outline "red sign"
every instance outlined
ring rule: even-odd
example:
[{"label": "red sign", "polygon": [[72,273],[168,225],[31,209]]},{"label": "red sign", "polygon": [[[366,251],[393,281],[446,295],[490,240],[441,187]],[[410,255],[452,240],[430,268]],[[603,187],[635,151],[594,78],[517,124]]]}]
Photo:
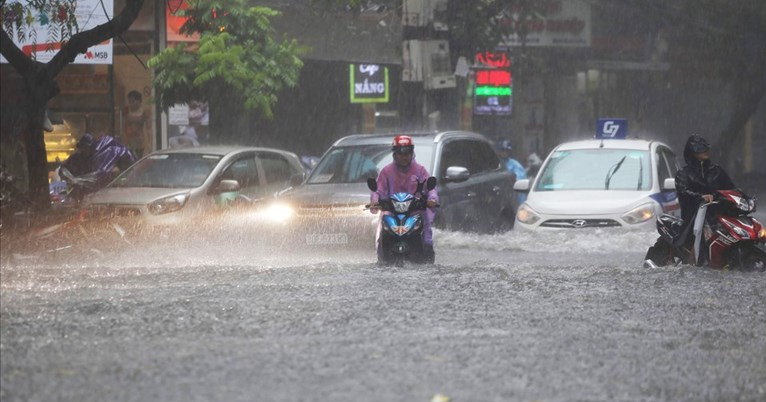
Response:
[{"label": "red sign", "polygon": [[488,67],[503,68],[511,68],[511,62],[507,54],[508,53],[482,52],[478,52],[475,57],[477,63],[482,64]]},{"label": "red sign", "polygon": [[511,72],[507,70],[477,70],[475,80],[477,85],[507,86],[511,86],[512,84]]}]

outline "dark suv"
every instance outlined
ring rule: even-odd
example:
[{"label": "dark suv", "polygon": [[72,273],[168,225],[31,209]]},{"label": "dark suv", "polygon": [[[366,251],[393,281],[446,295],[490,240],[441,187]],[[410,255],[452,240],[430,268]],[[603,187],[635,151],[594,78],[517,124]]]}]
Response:
[{"label": "dark suv", "polygon": [[348,136],[336,141],[323,157],[305,181],[282,194],[281,200],[292,208],[291,229],[299,230],[307,244],[346,244],[360,239],[372,245],[378,217],[363,208],[369,201],[370,192],[366,185],[366,178],[376,178],[380,170],[392,161],[391,141],[397,134],[411,135],[415,144],[415,160],[426,168],[438,181],[437,189],[441,206],[437,211],[434,226],[441,229],[483,232],[488,233],[510,229],[514,221],[515,211],[512,175],[505,169],[493,148],[493,143],[481,134],[463,131],[445,131],[424,133],[365,134]]}]

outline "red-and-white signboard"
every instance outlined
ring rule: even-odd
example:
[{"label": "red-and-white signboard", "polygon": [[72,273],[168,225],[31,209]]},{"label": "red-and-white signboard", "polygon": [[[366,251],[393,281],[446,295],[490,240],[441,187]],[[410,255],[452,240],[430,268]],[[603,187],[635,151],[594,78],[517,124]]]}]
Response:
[{"label": "red-and-white signboard", "polygon": [[[31,57],[35,57],[37,61],[45,63],[51,60],[61,47],[61,41],[49,41],[48,32],[50,25],[56,16],[36,12],[38,15],[32,15],[32,23],[25,27],[26,33],[24,38],[19,38],[16,32],[8,32],[15,44],[26,54]],[[77,0],[75,15],[80,33],[110,21],[113,16],[113,0]],[[77,55],[73,64],[112,64],[113,58],[112,38],[87,49],[86,53]],[[28,0],[9,0],[10,3],[20,3],[26,7],[29,2]],[[6,59],[0,55],[0,62],[7,63]],[[33,29],[35,34],[30,34]]]}]

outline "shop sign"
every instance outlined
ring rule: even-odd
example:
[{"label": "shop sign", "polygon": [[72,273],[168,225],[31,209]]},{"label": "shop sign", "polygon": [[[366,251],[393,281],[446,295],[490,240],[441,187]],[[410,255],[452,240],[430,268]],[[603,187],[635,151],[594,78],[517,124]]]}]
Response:
[{"label": "shop sign", "polygon": [[475,79],[474,98],[474,113],[480,115],[510,115],[512,108],[512,75],[510,70],[511,64],[510,59],[506,53],[502,52],[483,52],[475,54],[475,59],[477,67],[474,72]]},{"label": "shop sign", "polygon": [[375,64],[350,64],[349,67],[350,76],[349,80],[350,92],[350,103],[385,103],[389,102],[389,83],[388,68]]},{"label": "shop sign", "polygon": [[[539,3],[543,6],[540,13],[542,18],[527,23],[527,35],[524,42],[525,46],[532,46],[549,47],[554,46],[568,47],[591,46],[591,2],[587,0],[552,0]],[[520,12],[511,5],[495,23],[506,27],[512,32],[517,32],[519,28]],[[505,46],[522,46],[522,40],[518,35],[514,34],[505,37],[501,44]]]},{"label": "shop sign", "polygon": [[[61,41],[46,42],[51,22],[56,17],[42,13],[33,17],[30,27],[26,27],[26,34],[24,38],[20,38],[15,32],[9,33],[14,43],[29,57],[35,57],[38,62],[45,63],[49,62],[60,49],[62,45]],[[113,0],[76,0],[76,18],[80,32],[92,29],[99,25],[109,22],[113,16]],[[112,39],[108,39],[102,43],[92,46],[83,54],[78,54],[72,64],[112,64],[113,58],[113,52]],[[25,8],[30,0],[18,0]],[[4,57],[0,56],[0,62],[8,63]]]},{"label": "shop sign", "polygon": [[62,74],[57,81],[61,92],[61,94],[108,94],[109,92],[111,83],[107,74]]},{"label": "shop sign", "polygon": [[190,35],[185,35],[180,33],[181,27],[185,24],[189,17],[179,15],[181,11],[189,8],[189,3],[185,0],[168,0],[166,8],[165,6],[166,20],[166,37],[168,43],[181,42],[198,42],[200,37],[198,33]]}]

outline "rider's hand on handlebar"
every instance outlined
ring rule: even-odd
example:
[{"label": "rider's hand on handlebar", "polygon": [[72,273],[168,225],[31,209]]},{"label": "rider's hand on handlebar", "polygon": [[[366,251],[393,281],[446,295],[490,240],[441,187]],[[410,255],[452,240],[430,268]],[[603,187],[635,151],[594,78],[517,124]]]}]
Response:
[{"label": "rider's hand on handlebar", "polygon": [[427,201],[427,207],[432,208],[436,207],[438,204],[436,200],[430,199],[428,200]]},{"label": "rider's hand on handlebar", "polygon": [[376,214],[379,212],[380,206],[378,203],[373,203],[369,204],[369,209],[372,214]]},{"label": "rider's hand on handlebar", "polygon": [[714,198],[714,196],[710,194],[705,194],[701,197],[703,197],[703,199],[706,203],[710,203],[713,202]]}]

